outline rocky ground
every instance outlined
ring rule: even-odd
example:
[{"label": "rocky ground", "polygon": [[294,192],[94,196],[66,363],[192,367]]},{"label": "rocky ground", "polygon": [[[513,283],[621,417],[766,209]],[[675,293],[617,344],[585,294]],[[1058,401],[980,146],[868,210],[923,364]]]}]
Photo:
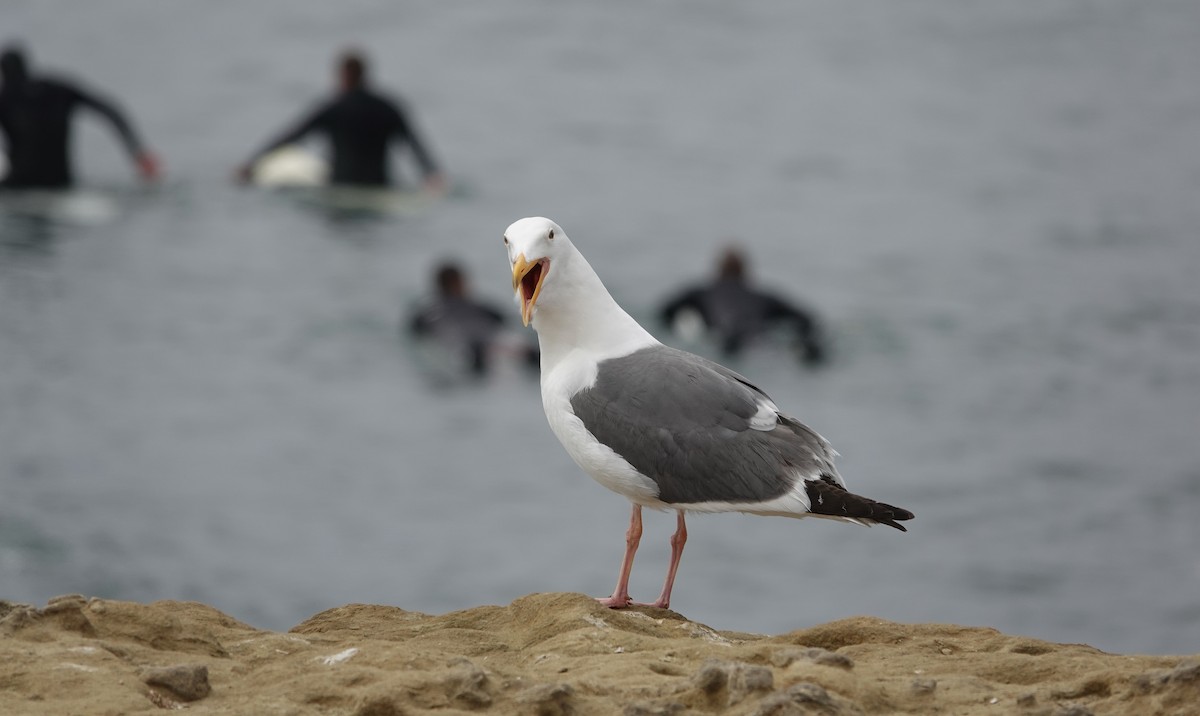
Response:
[{"label": "rocky ground", "polygon": [[361,716],[438,713],[667,715],[693,713],[776,715],[939,714],[1012,714],[1057,716],[1200,714],[1200,656],[1114,656],[1083,645],[1056,644],[982,628],[937,624],[899,624],[861,616],[775,636],[721,632],[664,609],[609,610],[579,594],[534,594],[504,606],[484,606],[437,616],[391,607],[353,604],[321,612],[284,634],[255,629],[203,604],[167,601],[145,604],[67,596],[39,608],[0,602],[0,714],[152,714],[165,709],[224,714],[342,714]]}]

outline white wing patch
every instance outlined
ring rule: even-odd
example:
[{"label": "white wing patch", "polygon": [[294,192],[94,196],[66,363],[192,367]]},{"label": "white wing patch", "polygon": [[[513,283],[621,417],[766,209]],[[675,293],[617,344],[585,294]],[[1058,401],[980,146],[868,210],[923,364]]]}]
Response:
[{"label": "white wing patch", "polygon": [[757,413],[749,419],[749,428],[760,431],[767,432],[775,429],[778,424],[778,418],[779,414],[777,406],[771,401],[764,398],[759,401]]}]

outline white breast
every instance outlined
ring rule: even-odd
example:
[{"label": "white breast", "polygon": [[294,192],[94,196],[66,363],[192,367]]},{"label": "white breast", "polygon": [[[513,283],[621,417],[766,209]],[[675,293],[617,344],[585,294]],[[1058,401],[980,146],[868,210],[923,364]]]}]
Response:
[{"label": "white breast", "polygon": [[658,489],[656,483],[640,473],[614,451],[594,438],[575,414],[570,404],[570,396],[594,383],[597,371],[596,361],[580,352],[574,352],[558,362],[554,367],[543,373],[541,382],[543,406],[551,429],[572,459],[589,475],[605,487],[626,497],[636,503],[655,508],[662,508],[666,505],[657,499]]}]

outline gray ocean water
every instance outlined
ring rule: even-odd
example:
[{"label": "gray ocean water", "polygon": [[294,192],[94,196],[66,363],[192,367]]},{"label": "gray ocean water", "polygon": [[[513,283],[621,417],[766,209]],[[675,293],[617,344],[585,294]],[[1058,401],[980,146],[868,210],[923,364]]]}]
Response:
[{"label": "gray ocean water", "polygon": [[[397,329],[443,257],[460,259],[477,294],[515,315],[500,232],[514,219],[540,213],[560,222],[622,303],[670,343],[679,341],[650,320],[657,303],[678,286],[709,274],[717,248],[736,239],[760,283],[820,311],[836,343],[831,366],[805,372],[780,345],[766,344],[731,363],[834,444],[851,488],[916,512],[909,534],[820,521],[726,515],[695,516],[672,606],[716,628],[778,633],[853,614],[977,625],[1122,652],[1200,652],[1200,428],[1200,5],[1192,2],[915,0],[602,3],[458,2],[87,3],[11,0],[0,5],[0,40],[24,39],[36,66],[73,75],[121,100],[166,165],[164,185],[139,189],[109,129],[81,115],[75,143],[83,190],[72,209],[28,216],[0,200],[0,599],[35,602],[66,592],[135,600],[200,599],[256,626],[285,629],[324,607],[372,601],[436,614],[548,590],[608,594],[616,575],[629,507],[575,468],[546,427],[535,378],[508,360],[484,383],[445,386]],[[380,85],[402,95],[459,189],[450,199],[409,211],[352,219],[228,182],[235,164],[330,88],[332,56],[348,43],[368,50]],[[651,514],[632,580],[635,599],[656,595],[667,561],[671,516]]]}]

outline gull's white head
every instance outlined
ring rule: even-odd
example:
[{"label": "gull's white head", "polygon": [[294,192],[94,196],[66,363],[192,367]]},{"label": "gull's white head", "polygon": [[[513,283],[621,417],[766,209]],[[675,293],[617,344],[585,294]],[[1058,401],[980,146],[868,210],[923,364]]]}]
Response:
[{"label": "gull's white head", "polygon": [[564,262],[575,252],[565,233],[556,223],[543,217],[532,217],[519,220],[510,225],[503,236],[512,270],[513,288],[520,305],[523,324],[528,326],[532,320],[538,303],[546,293],[553,294],[554,281],[547,283],[550,276],[558,269],[565,268]]},{"label": "gull's white head", "polygon": [[583,352],[593,356],[622,355],[643,346],[657,344],[656,340],[617,304],[587,261],[557,224],[546,218],[534,217],[519,220],[508,227],[503,237],[512,271],[513,290],[525,325],[532,325],[538,332],[544,378],[558,361],[575,352]]}]

